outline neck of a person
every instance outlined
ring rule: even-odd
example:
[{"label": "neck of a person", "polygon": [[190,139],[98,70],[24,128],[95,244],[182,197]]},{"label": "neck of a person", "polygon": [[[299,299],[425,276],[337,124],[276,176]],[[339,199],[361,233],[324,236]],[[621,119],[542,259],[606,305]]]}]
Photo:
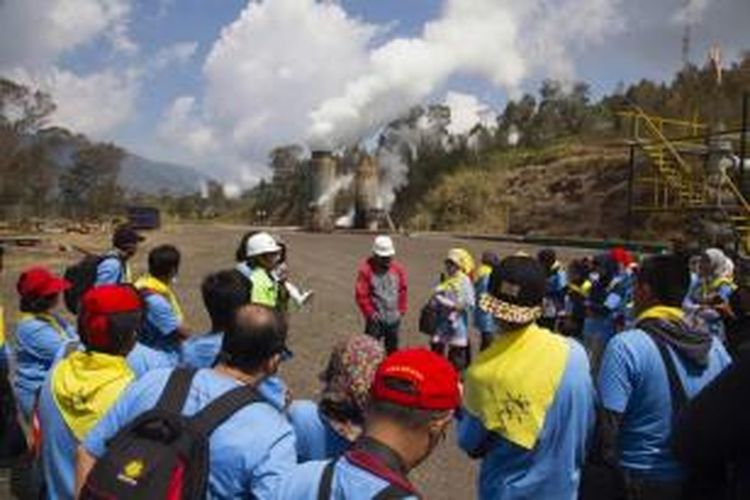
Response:
[{"label": "neck of a person", "polygon": [[153,274],[151,276],[165,285],[169,286],[171,282],[171,276],[161,276]]},{"label": "neck of a person", "polygon": [[257,371],[252,373],[248,373],[235,367],[232,367],[224,363],[218,363],[213,369],[218,373],[234,379],[243,384],[249,385],[254,387],[258,385],[265,376],[264,373]]},{"label": "neck of a person", "polygon": [[384,422],[370,422],[365,432],[365,436],[370,438],[390,448],[399,458],[406,471],[409,472],[419,464],[424,458],[424,453],[416,449],[422,447],[416,446],[420,440],[415,438],[414,433],[400,426],[390,422],[382,421]]}]

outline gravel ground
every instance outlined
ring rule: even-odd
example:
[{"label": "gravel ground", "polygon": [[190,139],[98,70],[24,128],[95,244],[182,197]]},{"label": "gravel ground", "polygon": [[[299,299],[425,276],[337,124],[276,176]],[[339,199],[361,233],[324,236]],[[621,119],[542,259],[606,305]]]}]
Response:
[{"label": "gravel ground", "polygon": [[[280,235],[290,247],[289,260],[293,282],[315,291],[315,297],[309,307],[292,315],[289,344],[296,356],[282,368],[282,375],[297,398],[315,398],[318,385],[316,375],[323,367],[331,345],[338,339],[363,329],[363,324],[353,299],[353,287],[359,261],[369,253],[372,236],[361,234],[316,234],[280,231]],[[189,326],[196,332],[203,332],[209,324],[199,296],[200,281],[207,273],[232,266],[235,247],[245,227],[222,225],[172,225],[158,232],[149,233],[145,251],[139,254],[134,265],[136,271],[143,271],[148,248],[164,243],[174,243],[183,252],[183,264],[176,288],[184,303]],[[409,274],[409,290],[410,310],[402,330],[402,345],[425,345],[426,339],[416,331],[418,309],[427,298],[440,272],[444,256],[451,247],[462,246],[475,253],[494,248],[502,256],[522,250],[535,253],[537,249],[510,244],[452,239],[448,237],[427,235],[415,237],[400,236],[395,238],[399,260],[404,264]],[[458,450],[452,435],[412,476],[427,498],[449,500],[475,497],[476,465]],[[64,236],[39,248],[29,249],[9,248],[6,254],[2,286],[8,328],[12,329],[15,304],[15,282],[21,269],[35,263],[43,263],[59,271],[77,258],[75,253],[62,253],[56,250],[57,242],[74,243],[91,250],[106,249],[106,238],[102,236]],[[0,498],[8,496],[0,473]]]}]

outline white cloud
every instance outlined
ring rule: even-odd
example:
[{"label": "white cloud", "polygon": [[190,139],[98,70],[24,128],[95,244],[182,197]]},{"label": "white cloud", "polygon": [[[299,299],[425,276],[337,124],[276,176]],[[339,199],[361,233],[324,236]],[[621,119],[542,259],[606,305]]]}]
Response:
[{"label": "white cloud", "polygon": [[0,3],[0,68],[21,66],[28,67],[37,67],[54,62],[58,56],[90,42],[98,37],[108,38],[115,49],[131,53],[136,50],[136,44],[129,38],[128,27],[131,10],[131,0],[6,0]]},{"label": "white cloud", "polygon": [[152,58],[149,65],[149,69],[160,70],[165,68],[173,64],[183,64],[192,59],[196,52],[198,47],[198,42],[179,42],[159,49]]},{"label": "white cloud", "polygon": [[18,69],[10,73],[12,78],[50,93],[58,106],[52,118],[52,123],[70,128],[74,131],[100,138],[107,136],[133,116],[140,83],[130,72],[118,72],[114,70],[105,70],[84,75],[80,75],[57,67],[51,67],[43,71],[33,72]]},{"label": "white cloud", "polygon": [[[366,69],[369,42],[376,33],[375,27],[357,19],[350,18],[340,6],[311,0],[274,0],[263,2],[249,2],[238,18],[224,29],[208,55],[203,70],[206,81],[205,93],[200,99],[183,97],[176,100],[166,112],[165,121],[160,128],[160,137],[176,149],[187,148],[196,153],[211,153],[205,162],[221,164],[222,174],[234,178],[245,175],[248,180],[255,180],[272,145],[301,140],[311,123],[306,115],[320,102],[344,91],[347,82]],[[223,152],[220,159],[212,155],[219,151]]]},{"label": "white cloud", "polygon": [[490,128],[494,127],[496,124],[495,118],[496,112],[490,108],[487,104],[482,102],[474,95],[457,92],[448,92],[444,101],[445,105],[449,107],[451,112],[451,119],[447,129],[451,134],[458,135],[468,134],[476,125],[480,124]]},{"label": "white cloud", "polygon": [[[271,147],[290,142],[308,141],[311,147],[338,147],[368,138],[379,128],[411,106],[425,102],[449,77],[459,74],[484,77],[502,89],[514,89],[530,74],[569,75],[571,66],[565,46],[594,40],[617,23],[613,19],[614,5],[620,0],[560,0],[549,10],[545,0],[446,0],[441,15],[424,26],[420,37],[392,39],[374,48],[380,28],[349,16],[338,3],[312,0],[250,0],[238,19],[223,29],[204,65],[205,93],[186,102],[184,97],[172,104],[160,129],[160,137],[174,148],[222,155],[223,173],[236,178],[240,170],[234,165],[238,158],[252,165],[263,164]],[[570,21],[576,11],[586,20]]]},{"label": "white cloud", "polygon": [[323,103],[312,112],[314,123],[309,132],[312,141],[335,145],[352,143],[373,132],[379,125],[396,117],[409,105],[423,101],[450,77],[458,74],[481,77],[508,91],[514,91],[524,79],[534,74],[557,77],[571,77],[572,65],[567,49],[571,45],[598,40],[607,32],[616,29],[619,24],[615,13],[618,0],[558,0],[553,7],[544,0],[446,0],[441,17],[426,24],[419,38],[396,38],[370,53],[368,71],[348,83],[344,93]]}]

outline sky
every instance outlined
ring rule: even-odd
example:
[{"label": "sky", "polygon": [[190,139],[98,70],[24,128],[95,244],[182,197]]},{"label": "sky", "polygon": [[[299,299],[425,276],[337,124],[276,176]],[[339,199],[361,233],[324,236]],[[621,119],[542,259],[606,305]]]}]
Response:
[{"label": "sky", "polygon": [[628,83],[644,78],[667,80],[681,65],[681,40],[686,22],[692,25],[691,61],[702,64],[712,43],[720,44],[727,64],[750,45],[750,0],[432,0],[0,0],[0,75],[50,92],[59,106],[51,121],[101,140],[113,141],[148,158],[190,165],[231,185],[248,186],[267,174],[268,152],[275,146],[298,142],[312,148],[340,148],[372,137],[385,124],[416,104],[447,103],[453,112],[452,132],[462,133],[501,110],[508,99],[536,89],[544,78],[588,81],[596,97],[611,91],[621,82]]}]

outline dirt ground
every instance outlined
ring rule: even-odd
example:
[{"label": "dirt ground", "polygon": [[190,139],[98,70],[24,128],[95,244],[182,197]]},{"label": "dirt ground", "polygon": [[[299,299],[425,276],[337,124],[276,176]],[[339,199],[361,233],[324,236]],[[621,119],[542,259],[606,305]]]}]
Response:
[{"label": "dirt ground", "polygon": [[[353,299],[353,287],[359,261],[369,254],[372,236],[361,234],[313,234],[289,231],[277,231],[290,248],[289,260],[293,282],[315,291],[315,298],[308,308],[292,315],[289,344],[296,356],[283,367],[281,374],[297,398],[315,398],[318,385],[316,375],[323,368],[331,346],[336,340],[363,329],[363,324]],[[143,272],[148,249],[161,243],[173,243],[182,250],[183,262],[176,289],[183,301],[189,326],[197,333],[203,332],[209,325],[201,303],[199,289],[202,278],[208,273],[233,266],[233,254],[240,236],[247,228],[235,225],[172,225],[158,232],[149,233],[144,250],[135,258],[134,271]],[[502,256],[522,250],[535,254],[536,249],[517,245],[453,239],[442,236],[395,237],[399,260],[404,264],[409,274],[409,294],[410,308],[402,333],[402,344],[407,345],[423,345],[427,340],[416,331],[418,310],[427,297],[440,272],[444,256],[451,247],[462,246],[476,254],[484,250],[495,250]],[[72,252],[60,252],[57,248],[60,243],[75,244],[92,251],[101,251],[107,248],[107,236],[44,236],[50,240],[38,248],[7,248],[5,259],[5,271],[0,279],[8,329],[12,331],[16,299],[15,286],[18,275],[23,268],[33,264],[45,264],[60,272],[67,263],[76,261],[79,254]],[[451,500],[475,497],[475,484],[478,467],[457,448],[454,437],[450,436],[435,454],[413,474],[414,480],[428,498]],[[5,497],[4,493],[0,487],[0,498]],[[572,255],[568,250],[563,257]]]}]

